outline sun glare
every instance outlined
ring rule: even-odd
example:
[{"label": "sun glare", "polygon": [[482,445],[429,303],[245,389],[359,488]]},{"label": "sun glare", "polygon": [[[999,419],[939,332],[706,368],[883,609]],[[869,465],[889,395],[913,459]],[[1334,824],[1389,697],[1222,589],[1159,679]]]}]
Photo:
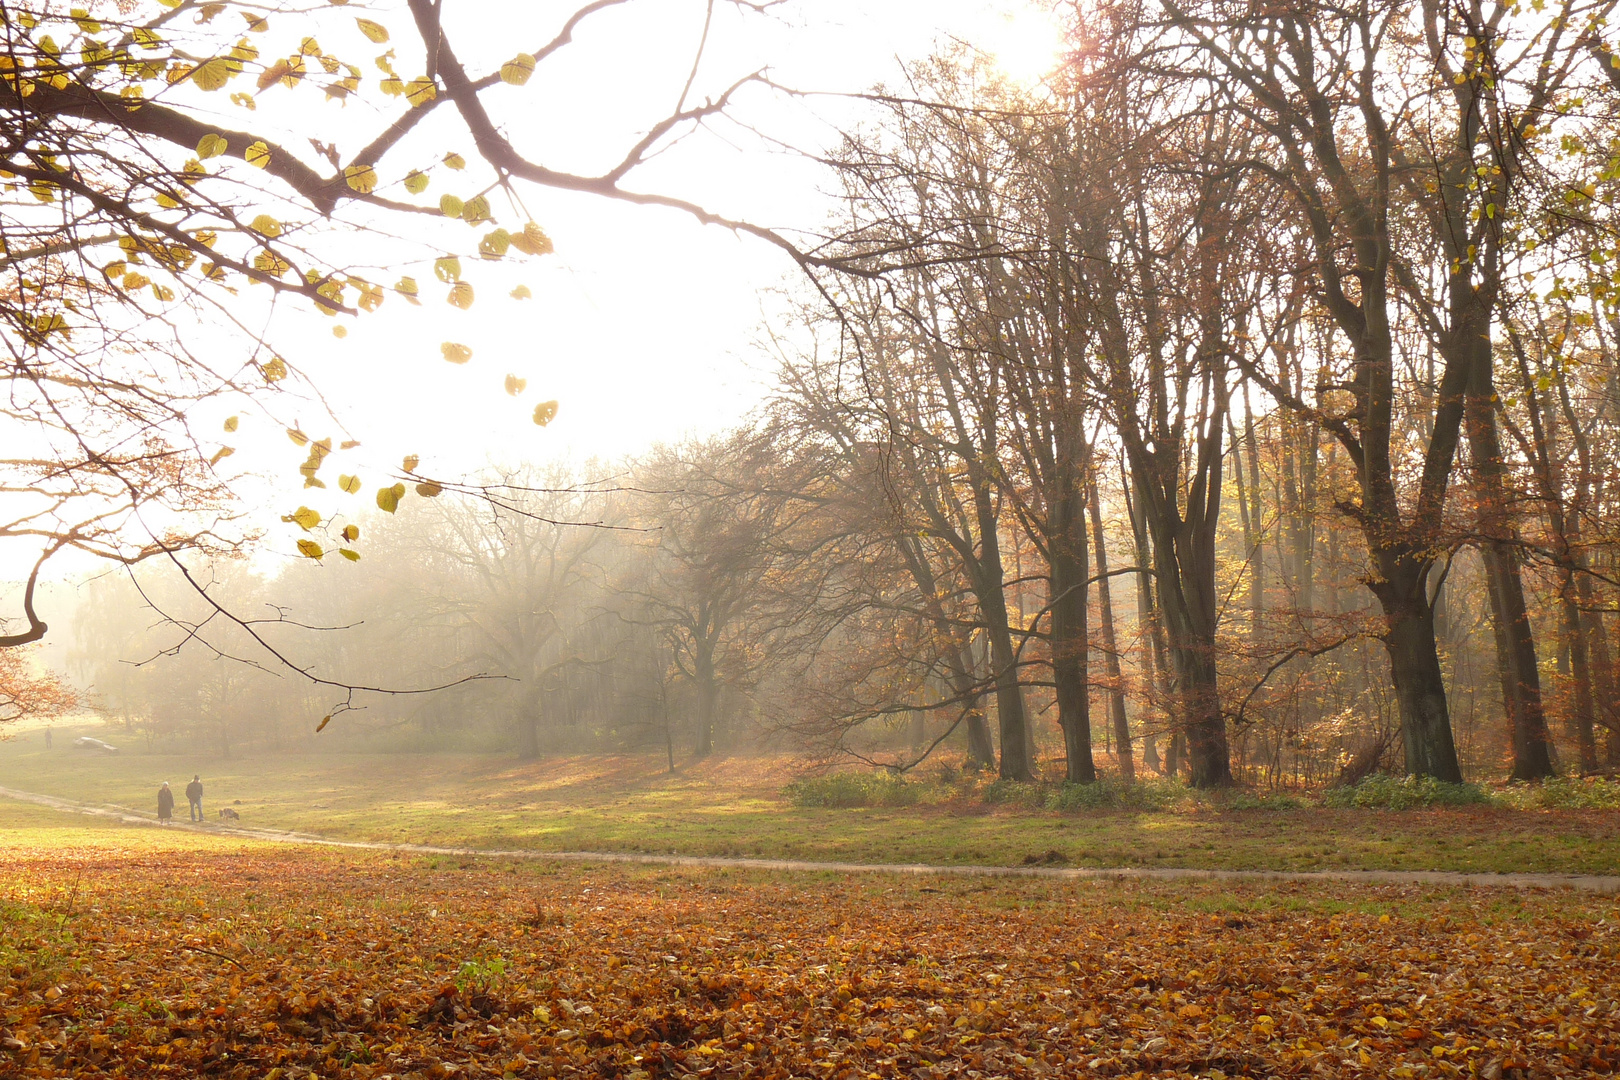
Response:
[{"label": "sun glare", "polygon": [[983,38],[976,43],[979,49],[992,60],[997,69],[1010,80],[1025,86],[1035,86],[1052,75],[1060,67],[1065,50],[1065,35],[1062,27],[1051,11],[1031,5],[1022,6],[990,15],[987,19]]}]

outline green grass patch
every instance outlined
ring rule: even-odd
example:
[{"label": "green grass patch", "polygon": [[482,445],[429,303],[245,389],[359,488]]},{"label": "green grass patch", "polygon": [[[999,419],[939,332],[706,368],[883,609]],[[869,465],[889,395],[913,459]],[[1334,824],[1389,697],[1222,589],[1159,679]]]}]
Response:
[{"label": "green grass patch", "polygon": [[883,773],[861,772],[836,772],[795,781],[784,788],[784,794],[795,807],[808,808],[899,807],[916,805],[931,785]]},{"label": "green grass patch", "polygon": [[1480,785],[1447,783],[1431,777],[1395,777],[1375,774],[1352,787],[1330,789],[1323,794],[1323,804],[1330,807],[1399,810],[1453,806],[1490,805],[1493,801],[1491,794]]},{"label": "green grass patch", "polygon": [[[54,751],[31,739],[0,744],[0,785],[82,801],[154,811],[157,784],[203,773],[207,811],[231,804],[245,826],[319,834],[344,839],[475,848],[734,856],[844,862],[1025,865],[1285,870],[1390,869],[1613,874],[1620,863],[1620,811],[1604,808],[1613,787],[1570,781],[1491,794],[1491,802],[1453,805],[1433,799],[1394,814],[1389,789],[1411,799],[1412,789],[1386,779],[1382,803],[1359,787],[1363,802],[1324,808],[1296,796],[1231,790],[1204,794],[1156,777],[1135,785],[1006,784],[983,775],[938,773],[900,778],[854,773],[797,779],[787,758],[723,758],[683,764],[672,774],[658,756],[581,757],[529,762],[483,754],[299,754],[235,760],[137,752],[98,757],[67,749],[60,731]],[[18,807],[23,819],[0,831],[0,846],[61,847],[64,839],[89,831],[106,833],[134,853],[157,841],[157,831],[30,807]],[[174,829],[162,841],[200,848],[245,842],[222,832]],[[454,873],[462,860],[446,858],[443,869]]]},{"label": "green grass patch", "polygon": [[1494,795],[1500,804],[1520,809],[1620,810],[1620,782],[1600,777],[1586,779],[1557,777],[1535,784],[1509,784]]}]

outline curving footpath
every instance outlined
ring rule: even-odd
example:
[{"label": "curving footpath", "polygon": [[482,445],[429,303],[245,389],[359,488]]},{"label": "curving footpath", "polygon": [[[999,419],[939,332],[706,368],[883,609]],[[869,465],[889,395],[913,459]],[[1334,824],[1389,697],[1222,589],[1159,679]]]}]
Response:
[{"label": "curving footpath", "polygon": [[[176,821],[167,828],[271,842],[459,857],[486,857],[529,860],[798,872],[883,873],[906,875],[1023,878],[1067,880],[1201,880],[1247,882],[1339,882],[1363,885],[1422,885],[1448,887],[1534,889],[1566,889],[1612,895],[1620,892],[1620,875],[1471,873],[1447,871],[1396,871],[1392,870],[1312,871],[1216,870],[1182,868],[1095,868],[857,863],[709,856],[692,856],[601,852],[480,849],[383,842],[348,841],[318,835],[231,825],[200,824]],[[57,810],[114,820],[130,825],[157,827],[155,815],[112,804],[95,805],[1,787],[0,797]]]}]

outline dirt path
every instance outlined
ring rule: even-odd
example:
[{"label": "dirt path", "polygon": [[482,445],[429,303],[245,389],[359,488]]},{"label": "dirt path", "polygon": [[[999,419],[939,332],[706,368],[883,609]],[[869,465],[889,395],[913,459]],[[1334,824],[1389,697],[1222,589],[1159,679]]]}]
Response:
[{"label": "dirt path", "polygon": [[[200,825],[177,820],[168,828],[271,842],[462,857],[472,856],[517,859],[802,872],[873,873],[944,876],[1044,878],[1062,880],[1206,880],[1252,882],[1341,882],[1360,885],[1394,884],[1469,887],[1572,889],[1610,895],[1620,893],[1620,875],[1467,873],[1447,871],[1266,871],[1159,868],[1084,868],[1040,866],[1006,867],[965,865],[881,864],[599,852],[474,849],[400,843],[349,841],[312,834],[208,823]],[[155,815],[112,804],[93,805],[1,787],[0,797],[63,811],[114,820],[128,825],[157,827]]]}]

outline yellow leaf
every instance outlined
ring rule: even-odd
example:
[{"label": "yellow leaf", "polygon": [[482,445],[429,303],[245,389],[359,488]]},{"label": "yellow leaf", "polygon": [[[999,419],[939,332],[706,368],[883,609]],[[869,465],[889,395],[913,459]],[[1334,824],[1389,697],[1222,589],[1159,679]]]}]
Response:
[{"label": "yellow leaf", "polygon": [[397,486],[379,489],[376,495],[376,503],[379,509],[391,514],[397,510],[400,498],[403,493],[403,485],[395,485]]},{"label": "yellow leaf", "polygon": [[301,506],[287,519],[298,525],[305,531],[309,531],[319,525],[321,518],[318,512],[306,506]]},{"label": "yellow leaf", "polygon": [[209,465],[217,465],[221,460],[234,454],[234,448],[227,446],[223,446],[211,457]]},{"label": "yellow leaf", "polygon": [[439,206],[442,214],[447,217],[460,218],[465,204],[459,197],[451,194],[441,195]]},{"label": "yellow leaf", "polygon": [[446,342],[441,344],[441,353],[446,361],[456,364],[465,364],[472,358],[473,352],[471,348],[459,343]]},{"label": "yellow leaf", "polygon": [[264,379],[269,383],[279,382],[288,376],[288,368],[284,360],[278,357],[262,365],[261,370]]},{"label": "yellow leaf", "polygon": [[418,170],[412,170],[406,177],[404,183],[406,190],[412,194],[419,194],[429,187],[430,179],[428,175]]},{"label": "yellow leaf", "polygon": [[471,284],[461,280],[453,285],[447,297],[447,302],[462,310],[468,310],[474,302],[474,290]]},{"label": "yellow leaf", "polygon": [[223,426],[224,430],[229,433],[237,431],[239,426],[239,417],[233,415],[225,420]]},{"label": "yellow leaf", "polygon": [[345,167],[344,173],[347,184],[352,189],[362,194],[368,194],[375,190],[377,183],[377,175],[373,166],[369,164],[355,164]]},{"label": "yellow leaf", "polygon": [[240,13],[248,23],[247,28],[249,32],[257,33],[261,33],[268,30],[268,21],[263,17],[253,13],[244,11]]},{"label": "yellow leaf", "polygon": [[197,153],[199,158],[205,160],[222,155],[228,151],[228,143],[226,139],[214,132],[203,136],[197,145]]},{"label": "yellow leaf", "polygon": [[522,231],[512,236],[511,244],[526,254],[539,256],[551,253],[554,249],[551,239],[538,224],[531,221],[527,223]]},{"label": "yellow leaf", "polygon": [[526,380],[515,375],[508,374],[505,378],[505,390],[507,394],[514,397],[521,395],[526,388]]},{"label": "yellow leaf", "polygon": [[324,554],[323,548],[313,540],[301,539],[297,543],[297,548],[301,555],[311,559],[321,559]]},{"label": "yellow leaf", "polygon": [[308,436],[300,430],[295,428],[287,429],[287,434],[290,440],[297,446],[302,447],[308,444],[310,440]]},{"label": "yellow leaf", "polygon": [[459,258],[454,256],[447,256],[436,260],[434,266],[435,275],[443,282],[449,283],[459,281],[461,276],[461,266]]},{"label": "yellow leaf", "polygon": [[419,304],[418,296],[419,290],[418,285],[414,278],[404,275],[394,287],[395,291],[413,304]]},{"label": "yellow leaf", "polygon": [[333,332],[334,337],[341,339],[346,337],[348,333],[348,328],[342,325],[333,326],[332,334]]},{"label": "yellow leaf", "polygon": [[531,299],[533,294],[529,287],[525,284],[520,284],[511,291],[509,295],[514,299],[520,300]]},{"label": "yellow leaf", "polygon": [[501,80],[507,84],[520,86],[525,84],[536,70],[536,59],[532,54],[520,53],[501,66],[500,75]]},{"label": "yellow leaf", "polygon": [[430,481],[416,484],[416,490],[419,495],[428,498],[433,498],[442,493],[442,487],[437,483]]},{"label": "yellow leaf", "polygon": [[489,259],[498,259],[504,257],[511,243],[511,234],[505,229],[497,228],[484,236],[479,243],[479,253],[482,258]]},{"label": "yellow leaf", "polygon": [[482,195],[478,195],[465,203],[460,216],[466,223],[475,224],[491,219],[491,209],[488,199]]},{"label": "yellow leaf", "polygon": [[281,235],[282,227],[280,223],[268,214],[259,214],[249,223],[249,228],[265,237],[274,238]]},{"label": "yellow leaf", "polygon": [[224,87],[234,73],[230,62],[224,58],[216,57],[196,67],[191,73],[192,81],[201,89],[208,92],[216,91]]},{"label": "yellow leaf", "polygon": [[426,76],[419,76],[411,81],[405,88],[405,95],[409,103],[413,108],[422,106],[435,99],[437,92],[435,84]]},{"label": "yellow leaf", "polygon": [[443,159],[444,164],[449,168],[453,170],[460,170],[466,167],[466,160],[458,153],[450,152]]},{"label": "yellow leaf", "polygon": [[268,249],[263,249],[254,256],[253,265],[256,269],[268,275],[279,278],[286,274],[290,268],[290,264]]},{"label": "yellow leaf", "polygon": [[559,408],[559,403],[554,400],[543,402],[536,406],[533,415],[534,423],[540,426],[546,426],[555,419]]},{"label": "yellow leaf", "polygon": [[359,553],[351,549],[343,548],[339,548],[339,554],[349,561],[354,562],[360,561],[361,557]]},{"label": "yellow leaf", "polygon": [[332,720],[332,715],[328,715],[321,720],[316,729],[316,733],[322,731]]},{"label": "yellow leaf", "polygon": [[347,542],[353,543],[361,536],[360,529],[357,525],[351,524],[344,527],[341,533],[342,538]]},{"label": "yellow leaf", "polygon": [[360,489],[361,483],[358,476],[346,474],[339,475],[338,485],[339,489],[345,493],[350,494],[356,494]]},{"label": "yellow leaf", "polygon": [[419,455],[412,454],[404,457],[402,461],[403,472],[414,473],[419,465],[420,461]]},{"label": "yellow leaf", "polygon": [[261,140],[251,143],[244,152],[244,161],[251,166],[262,169],[267,167],[270,161],[270,152],[266,143]]},{"label": "yellow leaf", "polygon": [[363,34],[371,41],[377,43],[386,43],[389,39],[389,32],[386,27],[376,22],[365,19],[357,18],[356,23]]}]

